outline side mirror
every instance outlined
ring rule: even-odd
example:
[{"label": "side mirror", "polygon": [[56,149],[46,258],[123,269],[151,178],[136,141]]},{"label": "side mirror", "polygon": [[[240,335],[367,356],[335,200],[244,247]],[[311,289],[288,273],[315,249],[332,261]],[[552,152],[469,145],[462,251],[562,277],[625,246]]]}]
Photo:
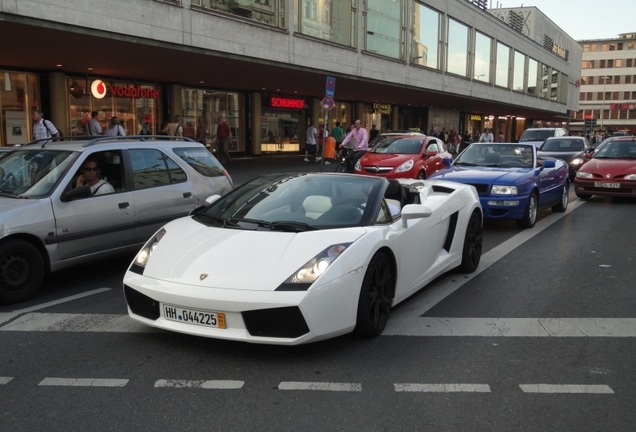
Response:
[{"label": "side mirror", "polygon": [[443,160],[442,161],[444,165],[450,166],[452,163],[452,158],[443,158]]},{"label": "side mirror", "polygon": [[221,196],[217,194],[209,196],[205,200],[206,204],[209,205],[211,204],[220,198]]},{"label": "side mirror", "polygon": [[555,168],[556,166],[556,162],[553,160],[545,160],[542,165],[542,168]]},{"label": "side mirror", "polygon": [[426,155],[430,158],[431,157],[433,157],[437,155],[438,154],[434,151],[427,151]]},{"label": "side mirror", "polygon": [[405,229],[408,225],[407,222],[411,219],[425,218],[432,215],[432,210],[428,207],[422,204],[409,204],[402,208],[402,225]]},{"label": "side mirror", "polygon": [[91,190],[89,186],[80,186],[65,192],[61,194],[60,200],[63,202],[69,202],[76,199],[86,198],[91,196]]}]

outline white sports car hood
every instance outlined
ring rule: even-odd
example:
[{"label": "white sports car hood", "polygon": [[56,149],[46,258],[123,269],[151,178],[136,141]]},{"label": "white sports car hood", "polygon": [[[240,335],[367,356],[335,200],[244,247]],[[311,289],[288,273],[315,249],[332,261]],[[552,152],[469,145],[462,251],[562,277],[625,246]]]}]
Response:
[{"label": "white sports car hood", "polygon": [[273,291],[312,258],[331,245],[353,242],[367,232],[364,228],[358,227],[311,231],[296,233],[273,231],[257,231],[210,227],[204,225],[186,217],[172,222],[165,226],[166,233],[153,252],[143,272],[144,276],[183,284],[214,288],[266,291]]}]

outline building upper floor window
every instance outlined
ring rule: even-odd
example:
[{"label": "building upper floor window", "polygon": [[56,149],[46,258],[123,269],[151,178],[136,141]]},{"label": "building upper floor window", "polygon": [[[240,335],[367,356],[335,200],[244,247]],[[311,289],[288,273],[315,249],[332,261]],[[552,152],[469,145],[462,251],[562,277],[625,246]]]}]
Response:
[{"label": "building upper floor window", "polygon": [[352,47],[356,47],[357,21],[356,8],[357,0],[294,0],[295,8],[297,12],[294,17],[295,23],[295,30],[300,33],[310,36],[330,41],[347,46]]},{"label": "building upper floor window", "polygon": [[369,52],[375,53],[398,59],[404,59],[405,51],[405,29],[402,19],[406,0],[387,1],[385,0],[363,0],[365,14],[364,17],[364,26],[365,32],[364,49]]},{"label": "building upper floor window", "polygon": [[468,27],[465,25],[451,18],[448,18],[447,41],[447,55],[446,70],[451,73],[463,76],[467,76],[468,42]]},{"label": "building upper floor window", "polygon": [[412,20],[411,33],[412,34],[410,60],[412,63],[436,69],[439,69],[440,22],[440,13],[416,2],[415,1]]},{"label": "building upper floor window", "polygon": [[286,28],[285,17],[285,0],[264,0],[242,1],[212,0],[191,0],[192,5],[228,13],[250,19],[270,25],[282,28]]}]

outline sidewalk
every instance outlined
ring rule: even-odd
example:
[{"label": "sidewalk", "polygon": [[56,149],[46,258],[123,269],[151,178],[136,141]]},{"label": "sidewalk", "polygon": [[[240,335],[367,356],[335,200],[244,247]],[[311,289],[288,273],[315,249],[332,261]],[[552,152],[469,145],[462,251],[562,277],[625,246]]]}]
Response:
[{"label": "sidewalk", "polygon": [[[225,167],[232,178],[235,187],[263,174],[278,173],[321,172],[321,162],[315,162],[315,158],[311,157],[309,162],[304,162],[304,155],[294,154],[266,154],[264,155],[250,156],[233,158],[230,164]],[[323,165],[322,172],[333,172],[335,166],[332,160],[330,165]]]}]

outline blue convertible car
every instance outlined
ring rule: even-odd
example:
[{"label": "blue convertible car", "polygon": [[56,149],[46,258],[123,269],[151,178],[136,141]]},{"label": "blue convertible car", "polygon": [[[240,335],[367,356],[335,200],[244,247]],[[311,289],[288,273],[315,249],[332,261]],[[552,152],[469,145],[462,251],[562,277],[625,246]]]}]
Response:
[{"label": "blue convertible car", "polygon": [[431,179],[437,178],[471,185],[475,187],[479,195],[485,218],[498,219],[515,219],[520,228],[532,228],[535,224],[538,211],[550,207],[556,212],[565,212],[569,201],[569,167],[563,160],[548,158],[538,160],[535,145],[510,143],[473,143],[457,157],[450,167],[439,171],[430,176]]}]

